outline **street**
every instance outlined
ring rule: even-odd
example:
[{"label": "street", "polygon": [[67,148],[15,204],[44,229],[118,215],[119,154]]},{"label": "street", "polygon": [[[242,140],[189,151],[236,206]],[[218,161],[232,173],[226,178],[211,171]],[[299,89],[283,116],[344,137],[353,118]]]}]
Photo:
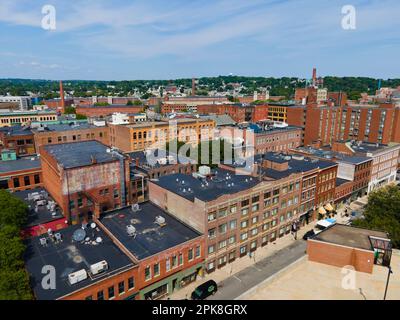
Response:
[{"label": "street", "polygon": [[258,262],[231,276],[219,283],[218,284],[218,291],[214,296],[210,296],[207,300],[233,300],[271,276],[300,258],[305,255],[306,245],[306,241],[300,239],[295,242]]}]

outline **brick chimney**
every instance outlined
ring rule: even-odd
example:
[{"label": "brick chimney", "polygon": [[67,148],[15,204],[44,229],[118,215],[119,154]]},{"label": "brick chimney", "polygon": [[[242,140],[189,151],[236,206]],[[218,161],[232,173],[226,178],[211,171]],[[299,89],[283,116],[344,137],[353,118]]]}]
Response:
[{"label": "brick chimney", "polygon": [[60,91],[61,107],[61,112],[64,113],[65,111],[65,101],[63,87],[62,81],[60,81]]}]

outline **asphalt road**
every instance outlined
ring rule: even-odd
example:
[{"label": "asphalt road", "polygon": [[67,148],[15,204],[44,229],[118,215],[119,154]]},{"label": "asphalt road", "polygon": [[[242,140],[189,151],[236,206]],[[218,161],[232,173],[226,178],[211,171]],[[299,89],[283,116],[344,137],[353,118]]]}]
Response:
[{"label": "asphalt road", "polygon": [[218,284],[218,290],[216,294],[206,299],[209,300],[233,300],[260,283],[274,274],[305,255],[306,245],[306,241],[300,239],[292,244],[278,251],[272,255],[237,273],[231,276]]}]

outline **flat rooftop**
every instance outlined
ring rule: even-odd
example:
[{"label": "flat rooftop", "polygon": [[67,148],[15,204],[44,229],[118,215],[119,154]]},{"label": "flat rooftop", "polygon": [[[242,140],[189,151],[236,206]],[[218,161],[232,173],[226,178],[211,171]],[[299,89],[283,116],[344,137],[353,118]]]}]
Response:
[{"label": "flat rooftop", "polygon": [[400,144],[392,143],[388,145],[386,144],[377,144],[371,143],[363,142],[359,144],[351,144],[351,148],[356,152],[362,154],[370,153],[379,152],[383,150],[394,146],[399,145]]},{"label": "flat rooftop", "polygon": [[110,148],[97,141],[83,141],[81,142],[77,142],[51,145],[47,145],[43,147],[48,153],[56,159],[56,160],[63,168],[68,169],[79,167],[92,165],[92,160],[95,159],[97,163],[106,163],[116,161],[119,159],[113,152],[106,152]]},{"label": "flat rooftop", "polygon": [[16,136],[31,135],[32,133],[33,132],[29,129],[31,128],[27,126],[14,125],[16,126],[6,127],[4,127],[0,128],[0,132],[2,132],[8,136]]},{"label": "flat rooftop", "polygon": [[82,130],[87,129],[98,128],[98,126],[92,125],[84,122],[76,123],[75,124],[73,120],[69,123],[49,124],[43,127],[42,131],[38,130],[38,128],[31,129],[36,133],[47,132],[58,132],[76,130]]},{"label": "flat rooftop", "polygon": [[236,175],[230,171],[217,168],[219,169],[214,170],[212,176],[208,178],[196,178],[192,175],[178,174],[174,174],[161,177],[156,181],[151,181],[155,184],[193,202],[195,198],[204,201],[212,201],[226,194],[233,194],[252,188],[261,182],[257,179],[247,175]]},{"label": "flat rooftop", "polygon": [[387,234],[385,232],[377,231],[354,227],[346,225],[340,224],[334,224],[334,225],[324,230],[316,235],[312,240],[315,240],[351,247],[368,250],[373,250],[369,237],[371,236],[380,238],[389,239]]},{"label": "flat rooftop", "polygon": [[[40,206],[36,206],[36,201],[33,199],[29,199],[29,194],[36,193],[42,194],[44,199],[48,201],[54,201],[49,195],[47,191],[43,188],[36,188],[34,189],[14,192],[12,194],[21,200],[25,202],[28,206],[28,215],[27,220],[26,227],[34,226],[46,223],[59,219],[63,217],[63,215],[58,205],[56,205],[55,210],[51,211],[46,205]],[[37,207],[37,210],[34,209]]]},{"label": "flat rooftop", "polygon": [[318,157],[320,158],[324,158],[328,160],[333,160],[338,162],[342,162],[354,164],[359,164],[372,160],[372,158],[366,156],[358,155],[350,156],[345,154],[324,149],[317,149],[310,147],[298,147],[296,150],[309,154],[312,156]]},{"label": "flat rooftop", "polygon": [[[91,285],[118,272],[128,269],[134,265],[132,261],[123,253],[101,229],[97,227],[93,230],[89,225],[85,230],[85,238],[89,238],[90,241],[77,241],[73,240],[73,235],[75,231],[82,228],[79,224],[58,231],[61,235],[63,241],[59,242],[52,241],[47,234],[25,240],[27,248],[24,257],[26,268],[30,276],[32,287],[36,298],[40,300],[53,300],[64,296],[84,287]],[[96,276],[89,274],[87,279],[72,285],[68,282],[68,275],[73,272],[83,269],[90,272],[90,266],[103,260],[106,260],[108,264],[108,270]],[[42,288],[41,281],[43,277],[42,267],[46,265],[50,265],[55,267],[56,273],[56,290],[46,290]],[[47,238],[47,245],[43,246],[40,242],[40,238]],[[101,244],[95,241],[99,236],[101,239]]]},{"label": "flat rooftop", "polygon": [[[139,211],[132,211],[131,207],[116,210],[107,214],[101,218],[101,223],[139,260],[141,260],[159,253],[200,236],[201,234],[185,224],[170,215],[165,211],[150,202],[146,202],[139,205]],[[133,225],[136,230],[136,237],[128,235],[126,228],[129,225]],[[165,225],[161,226],[155,223],[157,216],[162,216],[165,220]]]},{"label": "flat rooftop", "polygon": [[37,169],[41,169],[41,164],[40,159],[36,156],[30,156],[32,157],[17,158],[16,160],[0,161],[0,174],[4,174],[14,172],[28,170]]},{"label": "flat rooftop", "polygon": [[288,170],[279,171],[274,169],[266,168],[261,169],[265,175],[274,179],[280,179],[296,173],[306,173],[306,172],[318,169],[324,169],[338,165],[332,161],[316,159],[312,159],[307,157],[295,156],[269,152],[263,155],[263,160],[267,160],[278,163],[288,163]]}]

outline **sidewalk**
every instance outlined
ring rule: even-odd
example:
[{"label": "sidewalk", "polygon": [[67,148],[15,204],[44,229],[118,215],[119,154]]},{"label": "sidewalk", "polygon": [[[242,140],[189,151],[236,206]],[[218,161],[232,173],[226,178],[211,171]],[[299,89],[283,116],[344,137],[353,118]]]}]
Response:
[{"label": "sidewalk", "polygon": [[[211,279],[219,283],[236,274],[245,269],[252,266],[256,263],[295,243],[296,241],[291,233],[282,238],[278,239],[272,243],[269,243],[266,247],[259,248],[255,251],[252,258],[245,256],[239,259],[237,259],[232,263],[228,264],[222,268],[215,271],[210,274],[206,274],[203,278],[200,277],[194,282],[168,296],[168,298],[172,300],[189,299],[192,292],[197,286]],[[315,226],[316,220],[298,230],[297,241],[303,241],[301,239],[306,232],[312,229]]]}]

